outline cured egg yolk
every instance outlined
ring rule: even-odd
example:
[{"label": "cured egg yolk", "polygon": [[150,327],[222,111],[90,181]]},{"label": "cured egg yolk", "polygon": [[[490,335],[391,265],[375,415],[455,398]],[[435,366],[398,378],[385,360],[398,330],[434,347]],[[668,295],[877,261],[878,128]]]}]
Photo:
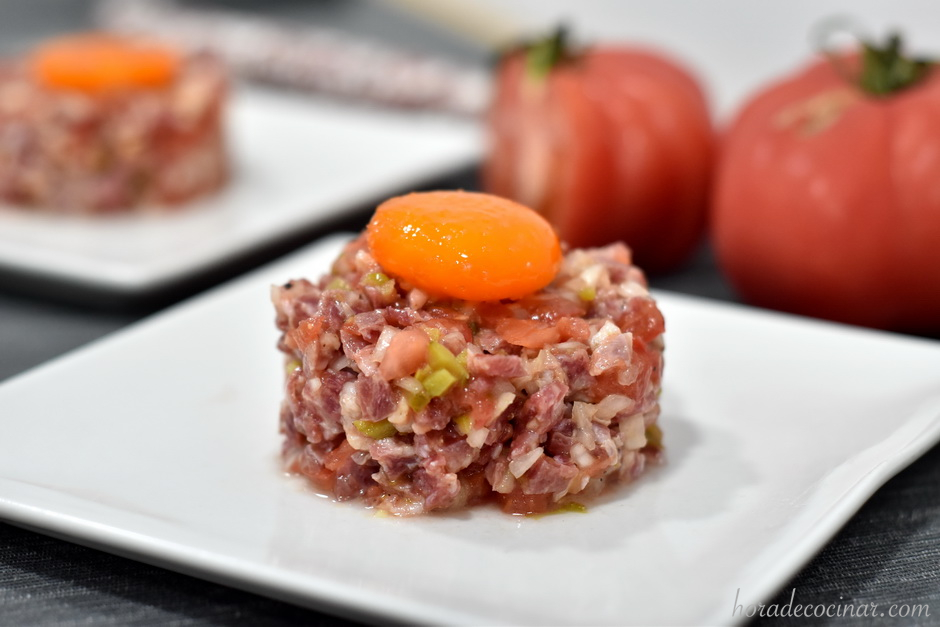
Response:
[{"label": "cured egg yolk", "polygon": [[457,191],[436,191],[410,194],[390,199],[379,206],[367,228],[367,240],[373,256],[387,273],[403,280],[433,296],[478,301],[489,301],[520,298],[543,288],[556,276],[561,260],[561,249],[557,235],[548,222],[533,210],[507,199],[487,194]]},{"label": "cured egg yolk", "polygon": [[115,35],[93,33],[63,37],[46,43],[34,52],[31,59],[31,68],[38,82],[50,88],[77,90],[89,93],[99,93],[122,88],[156,88],[165,86],[175,78],[181,59],[175,52],[163,47]]}]

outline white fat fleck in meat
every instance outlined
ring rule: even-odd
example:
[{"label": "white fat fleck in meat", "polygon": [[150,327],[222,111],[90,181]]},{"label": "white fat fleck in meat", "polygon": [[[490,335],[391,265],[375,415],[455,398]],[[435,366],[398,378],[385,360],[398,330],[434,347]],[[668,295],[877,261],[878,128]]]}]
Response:
[{"label": "white fat fleck in meat", "polygon": [[587,474],[581,473],[573,479],[571,484],[568,490],[569,493],[574,494],[581,492],[588,484],[590,480],[590,476]]},{"label": "white fat fleck in meat", "polygon": [[372,377],[378,373],[378,362],[373,359],[374,346],[370,345],[365,345],[351,356],[357,367],[360,372],[367,377]]},{"label": "white fat fleck in meat", "polygon": [[361,466],[367,463],[372,460],[372,458],[369,452],[361,451],[357,451],[350,456],[350,457],[354,463]]},{"label": "white fat fleck in meat", "polygon": [[314,369],[323,369],[331,355],[335,354],[340,347],[341,343],[338,334],[331,332],[324,332],[317,341],[311,343],[305,350],[305,368],[308,366]]},{"label": "white fat fleck in meat", "polygon": [[593,427],[595,438],[599,448],[603,453],[605,457],[616,460],[620,457],[619,450],[617,444],[613,439],[610,430],[605,426],[594,423]]},{"label": "white fat fleck in meat", "polygon": [[647,297],[649,294],[649,290],[641,283],[633,281],[622,283],[617,285],[616,289],[618,294],[626,299],[630,299],[636,297]]},{"label": "white fat fleck in meat", "polygon": [[387,416],[387,420],[397,428],[401,432],[412,432],[411,423],[410,408],[405,398],[401,396],[395,409]]},{"label": "white fat fleck in meat", "polygon": [[364,435],[356,428],[352,421],[343,417],[343,428],[348,442],[352,447],[358,451],[368,451],[370,446],[375,440]]},{"label": "white fat fleck in meat", "polygon": [[606,320],[599,330],[590,337],[590,346],[592,350],[596,350],[603,344],[622,333],[620,328],[610,320]]},{"label": "white fat fleck in meat", "polygon": [[589,267],[596,264],[597,260],[594,255],[590,254],[585,249],[574,249],[567,254],[564,260],[562,274],[575,276],[579,274]]},{"label": "white fat fleck in meat", "polygon": [[395,385],[407,392],[414,395],[420,394],[423,390],[423,385],[415,377],[408,376],[406,377],[401,377],[395,381]]},{"label": "white fat fleck in meat", "polygon": [[360,272],[364,274],[370,272],[377,271],[378,265],[374,258],[365,250],[363,249],[357,251],[354,258],[354,267]]},{"label": "white fat fleck in meat", "polygon": [[617,394],[610,394],[597,403],[594,416],[594,420],[606,425],[610,423],[614,416],[624,411],[631,410],[636,404],[634,400],[626,396]]},{"label": "white fat fleck in meat", "polygon": [[625,447],[629,449],[639,449],[646,445],[645,425],[643,416],[638,413],[620,420],[620,431]]},{"label": "white fat fleck in meat", "polygon": [[466,438],[468,444],[475,449],[480,449],[484,445],[489,434],[489,429],[484,427],[470,431]]},{"label": "white fat fleck in meat", "polygon": [[408,304],[412,309],[419,310],[428,302],[428,294],[417,288],[412,288],[408,294]]},{"label": "white fat fleck in meat", "polygon": [[355,312],[351,305],[345,302],[337,302],[337,312],[335,315],[343,320],[347,319],[355,314]]},{"label": "white fat fleck in meat", "polygon": [[353,362],[343,353],[339,353],[335,359],[330,363],[328,369],[334,372],[338,372],[350,366]]},{"label": "white fat fleck in meat", "polygon": [[[618,377],[618,381],[625,385],[635,380],[636,374],[635,370],[629,368],[633,353],[633,335],[629,332],[621,334],[618,327],[616,335],[608,337],[595,345],[593,337],[591,341],[594,350],[590,360],[589,373],[593,376],[597,376],[611,369],[615,369],[623,373],[629,373],[626,382],[623,376]],[[606,323],[595,337],[599,336],[610,323]]]},{"label": "white fat fleck in meat", "polygon": [[618,473],[620,478],[626,478],[632,476],[633,470],[637,462],[637,458],[643,458],[643,456],[639,454],[637,450],[630,450],[628,449],[623,451],[622,456],[621,465]]},{"label": "white fat fleck in meat", "polygon": [[498,493],[505,494],[512,492],[516,485],[516,480],[508,469],[508,466],[504,472],[495,477],[495,481],[492,482],[493,490]]},{"label": "white fat fleck in meat", "polygon": [[500,394],[495,403],[494,407],[493,420],[497,418],[512,404],[516,397],[515,391],[508,391]]},{"label": "white fat fleck in meat", "polygon": [[543,453],[543,447],[538,447],[509,462],[509,471],[515,478],[519,478],[536,463]]},{"label": "white fat fleck in meat", "polygon": [[588,468],[593,465],[596,461],[595,457],[590,454],[587,447],[579,442],[572,445],[571,454],[572,459],[579,468],[584,469]]},{"label": "white fat fleck in meat", "polygon": [[561,354],[570,353],[585,347],[585,346],[582,342],[574,340],[564,341],[553,346],[552,350],[552,354],[556,356]]},{"label": "white fat fleck in meat", "polygon": [[535,393],[553,381],[561,381],[567,383],[567,378],[560,360],[550,351],[542,348],[536,357],[527,361],[525,367],[528,374],[516,383],[530,395]]},{"label": "white fat fleck in meat", "polygon": [[591,450],[595,448],[594,432],[592,426],[592,421],[596,413],[596,405],[590,403],[575,401],[572,408],[572,421],[575,426],[574,438],[585,450]]},{"label": "white fat fleck in meat", "polygon": [[581,280],[587,285],[596,288],[601,287],[605,287],[609,284],[609,280],[602,280],[608,278],[606,270],[604,266],[600,264],[593,264],[581,272],[580,275]]},{"label": "white fat fleck in meat", "polygon": [[640,371],[639,365],[635,363],[631,363],[629,366],[619,371],[618,376],[618,383],[624,386],[634,383],[639,375]]},{"label": "white fat fleck in meat", "polygon": [[374,349],[371,356],[377,365],[382,361],[393,337],[399,332],[399,330],[387,324],[383,329],[376,341]]},{"label": "white fat fleck in meat", "polygon": [[348,382],[344,384],[339,396],[341,412],[344,420],[358,420],[362,418],[355,382]]}]

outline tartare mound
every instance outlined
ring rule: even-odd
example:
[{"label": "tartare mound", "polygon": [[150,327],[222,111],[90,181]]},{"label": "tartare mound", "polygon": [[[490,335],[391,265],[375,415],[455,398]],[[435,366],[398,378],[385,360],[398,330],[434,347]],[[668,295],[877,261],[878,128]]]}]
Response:
[{"label": "tartare mound", "polygon": [[279,417],[287,468],[306,476],[317,488],[341,500],[358,498],[392,514],[409,515],[494,500],[511,513],[539,513],[596,493],[615,481],[630,481],[661,456],[661,433],[658,426],[664,324],[641,271],[632,265],[629,250],[621,244],[566,252],[556,278],[545,288],[521,299],[485,302],[430,298],[425,292],[387,276],[370,253],[365,235],[348,244],[328,274],[315,283],[302,278],[272,289],[281,351],[286,355],[286,394]]}]

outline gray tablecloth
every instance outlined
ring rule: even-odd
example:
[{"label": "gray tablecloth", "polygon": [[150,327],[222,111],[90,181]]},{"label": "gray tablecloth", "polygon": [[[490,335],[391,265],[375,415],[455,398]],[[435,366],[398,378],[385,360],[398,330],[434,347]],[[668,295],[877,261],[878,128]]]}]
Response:
[{"label": "gray tablecloth", "polygon": [[[337,625],[357,623],[189,577],[0,523],[0,625],[119,625],[312,624]],[[859,620],[841,617],[756,619],[756,623],[782,625],[863,623],[877,625],[940,624],[940,448],[934,449],[882,488],[812,562],[783,587],[774,602],[782,607],[793,598],[802,605],[877,604],[876,616]],[[0,381],[129,324],[198,289],[199,285],[161,295],[161,300],[129,308],[63,304],[5,276],[0,286]],[[418,44],[467,60],[480,60],[485,55],[469,46],[457,44],[432,29],[368,2],[322,2],[308,3],[274,2],[263,9],[282,16],[317,20],[398,43]],[[88,25],[87,3],[76,0],[6,0],[0,6],[0,49],[10,50],[42,36]],[[653,286],[722,300],[733,300],[733,294],[717,272],[708,250],[704,248],[693,264],[675,275],[654,281]],[[894,604],[920,605],[920,618],[894,618],[887,613]],[[237,269],[260,263],[300,243],[295,242],[247,259]],[[472,171],[434,185],[472,188],[476,184]],[[366,207],[339,226],[348,229],[362,227],[370,208]],[[727,599],[729,619],[734,611],[734,599]],[[214,276],[205,282],[223,280],[225,276]]]}]

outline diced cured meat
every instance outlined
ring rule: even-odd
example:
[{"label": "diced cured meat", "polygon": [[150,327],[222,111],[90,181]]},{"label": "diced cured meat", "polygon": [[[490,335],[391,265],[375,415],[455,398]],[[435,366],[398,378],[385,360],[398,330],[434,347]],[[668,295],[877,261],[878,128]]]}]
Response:
[{"label": "diced cured meat", "polygon": [[657,419],[662,370],[662,318],[649,294],[642,273],[629,265],[629,251],[623,247],[569,251],[555,280],[541,292],[515,301],[488,302],[437,301],[389,278],[378,283],[382,298],[366,294],[363,287],[381,272],[361,236],[348,245],[327,276],[314,283],[301,279],[272,289],[271,295],[288,371],[280,420],[287,467],[308,477],[315,486],[338,499],[357,499],[397,515],[411,515],[494,500],[509,513],[544,512],[614,484],[633,480],[661,456]]},{"label": "diced cured meat", "polygon": [[357,390],[359,403],[363,418],[368,420],[377,421],[385,419],[395,408],[397,404],[397,399],[388,383],[383,379],[376,377],[360,377],[357,382]]},{"label": "diced cured meat", "polygon": [[542,455],[526,473],[522,482],[523,491],[528,494],[555,494],[566,490],[572,479],[577,476],[578,472],[577,468],[570,464],[564,464],[552,458]]},{"label": "diced cured meat", "polygon": [[407,475],[417,468],[418,462],[414,446],[397,438],[390,437],[377,440],[369,447],[369,453],[389,478],[395,480]]}]

